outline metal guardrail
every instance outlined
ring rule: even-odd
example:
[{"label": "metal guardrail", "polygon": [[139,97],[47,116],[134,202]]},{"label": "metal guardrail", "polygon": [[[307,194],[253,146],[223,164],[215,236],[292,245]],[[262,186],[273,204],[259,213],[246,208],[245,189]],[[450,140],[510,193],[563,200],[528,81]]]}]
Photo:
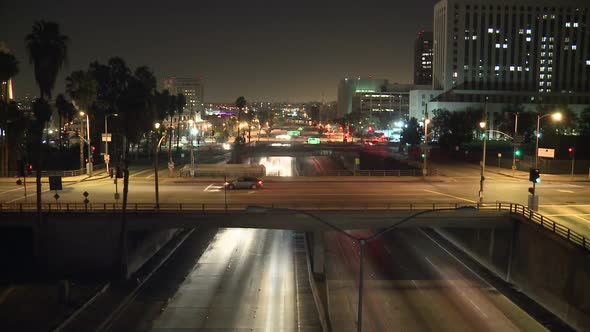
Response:
[{"label": "metal guardrail", "polygon": [[528,220],[544,228],[542,229],[548,230],[557,235],[587,250],[590,250],[590,246],[589,239],[567,227],[560,224],[539,213],[528,208],[520,204],[512,203],[505,203],[499,202],[496,203],[499,210],[509,210],[510,213],[523,216]]},{"label": "metal guardrail", "polygon": [[[82,169],[69,170],[65,170],[57,171],[59,170],[47,171],[41,171],[41,177],[54,176],[71,177],[78,176],[86,174],[86,168],[80,168]],[[100,170],[106,167],[103,163],[99,165],[94,165],[92,170],[96,171]],[[18,171],[11,171],[7,173],[9,177],[18,177]],[[33,174],[27,177],[35,177],[37,172],[33,171]]]},{"label": "metal guardrail", "polygon": [[[261,207],[313,211],[339,211],[343,210],[352,211],[417,211],[456,208],[464,206],[469,206],[469,204],[459,203],[451,202],[453,203],[382,203],[350,204],[343,206],[337,203],[333,204],[321,203],[300,203],[256,204],[257,207]],[[192,212],[203,212],[232,211],[243,212],[253,204],[237,203],[160,203],[157,210],[154,203],[128,203],[127,207],[127,211],[150,212],[177,212],[181,211]],[[77,203],[43,203],[42,208],[43,212],[86,212],[90,213],[117,212],[121,212],[121,204],[113,203],[89,203],[87,204],[75,202]],[[36,212],[36,203],[0,203],[0,213],[5,212],[18,212],[29,213]],[[481,206],[480,208],[493,209]],[[477,205],[471,205],[477,207]]]},{"label": "metal guardrail", "polygon": [[[422,176],[422,169],[408,169],[406,170],[360,170],[356,171],[350,170],[334,170],[326,171],[319,175],[328,176],[379,176],[383,177],[388,176]],[[432,176],[438,174],[435,168],[434,170],[430,170],[428,175]]]},{"label": "metal guardrail", "polygon": [[[467,204],[455,202],[442,203],[382,203],[346,204],[308,203],[256,204],[261,207],[312,211],[418,211],[456,208],[466,206],[472,206],[480,210],[491,210],[504,211],[521,216],[549,231],[585,249],[590,251],[590,244],[588,239],[579,233],[548,218],[520,204],[501,202],[493,204]],[[244,212],[252,204],[194,203],[161,203],[158,209],[153,203],[128,203],[127,212],[156,212],[161,213],[184,212]],[[81,212],[88,213],[121,212],[121,204],[113,203],[43,203],[42,208],[43,212],[49,213],[54,212]],[[0,214],[3,212],[32,213],[36,212],[36,203],[0,203]]]}]

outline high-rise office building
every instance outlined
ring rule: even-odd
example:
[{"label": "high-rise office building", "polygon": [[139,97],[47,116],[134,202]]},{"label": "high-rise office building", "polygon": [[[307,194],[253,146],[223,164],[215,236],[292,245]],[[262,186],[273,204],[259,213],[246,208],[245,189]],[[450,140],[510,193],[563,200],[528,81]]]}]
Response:
[{"label": "high-rise office building", "polygon": [[430,85],[432,84],[433,38],[433,32],[421,30],[418,34],[414,47],[414,85]]},{"label": "high-rise office building", "polygon": [[197,78],[164,77],[164,88],[174,95],[182,93],[186,99],[186,109],[190,112],[199,112],[204,109],[203,92],[203,86],[201,80]]},{"label": "high-rise office building", "polygon": [[590,91],[590,2],[586,0],[510,0],[442,0],[434,6],[434,37],[433,88],[447,91],[451,89],[465,90],[525,91],[539,93],[581,93]]},{"label": "high-rise office building", "polygon": [[[10,100],[14,99],[12,87],[12,80],[10,79],[6,81],[0,81],[0,100]],[[6,45],[3,41],[0,41],[0,52],[6,53],[10,53],[10,51]]]}]

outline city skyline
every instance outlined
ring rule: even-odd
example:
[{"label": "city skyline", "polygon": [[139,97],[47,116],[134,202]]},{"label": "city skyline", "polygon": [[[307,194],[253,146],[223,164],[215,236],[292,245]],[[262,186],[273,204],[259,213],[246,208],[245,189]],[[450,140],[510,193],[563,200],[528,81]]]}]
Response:
[{"label": "city skyline", "polygon": [[50,4],[33,1],[0,4],[0,19],[6,32],[3,39],[19,61],[20,72],[14,79],[14,91],[17,98],[38,95],[31,66],[28,62],[23,40],[36,20],[47,20],[59,23],[63,33],[70,37],[68,63],[59,74],[54,95],[64,91],[64,78],[73,71],[87,68],[91,61],[106,62],[110,57],[119,56],[126,60],[130,67],[146,65],[153,69],[162,89],[164,76],[172,76],[201,78],[206,89],[205,102],[232,102],[239,94],[252,101],[286,101],[293,102],[335,100],[338,82],[345,77],[383,77],[397,83],[410,83],[413,78],[413,42],[421,29],[432,29],[432,9],[436,0],[420,0],[409,4],[402,5],[383,2],[366,8],[360,5],[342,4],[338,7],[305,4],[289,5],[276,5],[259,2],[245,4],[211,4],[203,5],[185,2],[166,9],[167,15],[161,15],[162,8],[137,2],[88,4],[81,5],[72,1]]}]

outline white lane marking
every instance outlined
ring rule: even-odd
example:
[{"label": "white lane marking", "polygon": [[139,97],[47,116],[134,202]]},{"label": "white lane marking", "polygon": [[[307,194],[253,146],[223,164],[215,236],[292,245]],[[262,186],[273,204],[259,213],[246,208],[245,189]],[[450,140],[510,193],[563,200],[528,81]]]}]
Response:
[{"label": "white lane marking", "polygon": [[210,184],[210,185],[206,187],[203,191],[209,191],[207,190],[213,186],[213,185],[214,184]]},{"label": "white lane marking", "polygon": [[586,222],[590,222],[590,220],[584,218],[579,215],[574,215],[574,217],[584,220]]},{"label": "white lane marking", "polygon": [[542,207],[580,207],[590,207],[590,204],[543,204],[538,206]]},{"label": "white lane marking", "polygon": [[17,187],[19,188],[3,191],[4,192],[0,192],[0,195],[11,192],[19,190],[23,190],[23,187]]},{"label": "white lane marking", "polygon": [[3,303],[10,294],[11,293],[15,290],[14,286],[10,286],[10,287],[4,290],[0,296],[0,304]]},{"label": "white lane marking", "polygon": [[449,197],[455,198],[457,199],[466,201],[471,203],[475,203],[477,202],[472,200],[466,199],[461,197],[448,194],[438,192],[430,190],[424,189],[422,190],[428,192],[432,193]]},{"label": "white lane marking", "polygon": [[572,213],[570,214],[543,214],[544,216],[549,217],[563,217],[580,216],[590,216],[590,214],[588,213]]},{"label": "white lane marking", "polygon": [[129,177],[134,177],[138,175],[146,172],[151,171],[151,169],[145,169],[147,170],[140,171],[136,173],[130,175]]},{"label": "white lane marking", "polygon": [[486,314],[469,298],[465,296],[463,296],[467,299],[468,299],[471,304],[486,318],[488,318],[487,314]]},{"label": "white lane marking", "polygon": [[446,249],[430,236],[422,230],[418,228],[417,230],[423,234],[444,251],[453,258],[459,263],[466,269],[479,279],[490,288],[495,289],[491,284],[464,263],[460,260],[453,254]]},{"label": "white lane marking", "polygon": [[556,191],[564,193],[574,193],[574,191],[570,190],[565,190],[559,189]]},{"label": "white lane marking", "polygon": [[436,269],[434,270],[438,270],[438,267],[427,257],[424,258],[429,262],[427,263],[429,263]]}]

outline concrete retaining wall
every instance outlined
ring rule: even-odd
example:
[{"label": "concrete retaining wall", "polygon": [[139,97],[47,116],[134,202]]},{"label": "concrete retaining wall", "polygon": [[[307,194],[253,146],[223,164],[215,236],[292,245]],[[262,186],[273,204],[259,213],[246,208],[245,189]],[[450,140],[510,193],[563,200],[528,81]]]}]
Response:
[{"label": "concrete retaining wall", "polygon": [[590,256],[588,252],[547,231],[536,224],[526,221],[519,216],[514,216],[514,231],[502,230],[444,229],[436,229],[439,233],[459,247],[479,262],[507,281],[513,284],[524,293],[556,315],[577,330],[590,330]]},{"label": "concrete retaining wall", "polygon": [[133,230],[127,232],[127,254],[125,259],[127,275],[122,274],[124,270],[121,265],[120,250],[121,219],[119,214],[108,217],[70,216],[57,218],[51,215],[45,216],[43,229],[36,233],[42,235],[39,242],[39,248],[35,255],[35,228],[29,225],[25,227],[5,227],[1,228],[2,249],[0,257],[4,263],[0,278],[9,279],[21,279],[46,272],[48,276],[55,278],[66,279],[70,278],[99,280],[129,276],[138,269],[157,252],[177,233],[179,229],[147,230]]}]

